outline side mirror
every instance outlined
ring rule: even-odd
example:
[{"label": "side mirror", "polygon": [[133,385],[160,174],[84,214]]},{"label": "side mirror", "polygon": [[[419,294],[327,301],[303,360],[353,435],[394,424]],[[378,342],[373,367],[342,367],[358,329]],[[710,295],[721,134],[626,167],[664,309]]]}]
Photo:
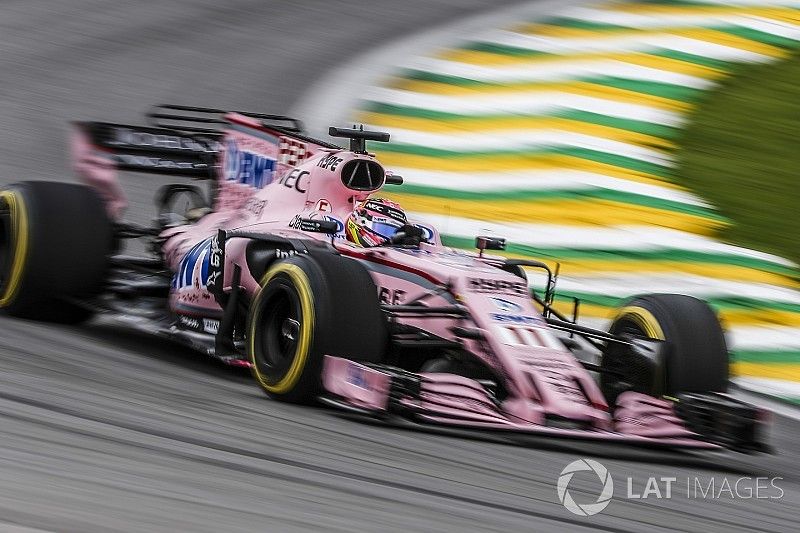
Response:
[{"label": "side mirror", "polygon": [[336,221],[321,219],[311,219],[301,218],[299,221],[299,229],[302,231],[314,232],[330,234],[336,234],[339,229],[339,225]]},{"label": "side mirror", "polygon": [[390,240],[388,244],[404,246],[418,246],[421,242],[425,241],[425,235],[423,229],[416,226],[407,224],[399,228],[393,237]]},{"label": "side mirror", "polygon": [[485,236],[478,236],[475,240],[475,246],[482,254],[484,250],[506,250],[506,239],[502,238],[498,238]]},{"label": "side mirror", "polygon": [[385,183],[391,185],[402,185],[404,181],[402,176],[393,174],[386,174],[385,179]]}]

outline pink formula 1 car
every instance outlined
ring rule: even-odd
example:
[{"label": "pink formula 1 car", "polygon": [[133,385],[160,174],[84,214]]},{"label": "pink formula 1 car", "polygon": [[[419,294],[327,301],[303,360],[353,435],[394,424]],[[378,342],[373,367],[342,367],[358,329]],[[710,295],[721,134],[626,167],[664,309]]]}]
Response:
[{"label": "pink formula 1 car", "polygon": [[[475,254],[444,248],[435,228],[409,221],[377,247],[357,247],[344,238],[344,225],[356,205],[403,180],[386,169],[366,150],[366,141],[388,141],[389,134],[331,127],[331,136],[349,138],[349,150],[303,135],[299,122],[288,117],[163,105],[150,114],[150,127],[91,122],[75,123],[72,142],[75,169],[86,185],[30,181],[0,191],[0,307],[15,316],[77,322],[100,310],[136,327],[183,341],[227,363],[250,367],[258,384],[274,399],[298,403],[316,400],[374,418],[471,428],[687,448],[763,451],[768,414],[727,395],[728,354],[720,323],[707,304],[685,295],[655,294],[636,297],[620,309],[608,332],[582,327],[553,310],[554,277],[545,263],[510,259],[485,253],[505,248],[503,239],[478,236]],[[123,170],[209,180],[211,195],[187,181],[162,187],[155,196],[159,214],[152,228],[122,222],[126,201],[116,176]],[[152,253],[135,256],[120,253],[126,239],[145,239]],[[543,270],[549,280],[536,292],[525,277],[533,269]]]}]

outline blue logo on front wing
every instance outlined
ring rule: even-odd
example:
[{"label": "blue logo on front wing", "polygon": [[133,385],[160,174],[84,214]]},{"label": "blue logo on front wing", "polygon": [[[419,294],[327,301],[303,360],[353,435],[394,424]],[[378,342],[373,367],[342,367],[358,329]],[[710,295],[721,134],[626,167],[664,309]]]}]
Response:
[{"label": "blue logo on front wing", "polygon": [[352,363],[348,365],[347,377],[346,381],[360,388],[365,389],[367,388],[366,375],[365,369],[358,365]]},{"label": "blue logo on front wing", "polygon": [[490,317],[493,321],[510,324],[523,325],[531,325],[540,324],[544,321],[540,316],[517,315],[494,313],[490,313]]},{"label": "blue logo on front wing", "polygon": [[208,282],[209,272],[210,253],[212,239],[207,239],[197,244],[183,257],[173,278],[172,284],[172,288],[175,289],[193,286],[194,272],[198,264],[201,264],[200,273],[200,286],[205,288]]},{"label": "blue logo on front wing", "polygon": [[233,139],[229,139],[226,145],[224,176],[226,180],[244,184],[260,189],[272,182],[274,177],[277,161],[268,157],[239,149],[238,145]]},{"label": "blue logo on front wing", "polygon": [[518,313],[522,311],[522,307],[516,303],[503,299],[495,297],[488,298],[493,302],[496,308],[501,311],[507,313]]}]

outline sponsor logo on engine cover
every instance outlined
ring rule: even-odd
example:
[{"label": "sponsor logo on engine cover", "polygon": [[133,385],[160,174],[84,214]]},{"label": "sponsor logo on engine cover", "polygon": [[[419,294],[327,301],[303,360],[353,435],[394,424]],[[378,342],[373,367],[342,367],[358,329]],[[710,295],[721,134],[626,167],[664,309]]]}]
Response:
[{"label": "sponsor logo on engine cover", "polygon": [[335,171],[337,167],[344,159],[337,157],[333,154],[329,154],[319,160],[317,164],[318,167],[332,171]]},{"label": "sponsor logo on engine cover", "polygon": [[224,177],[228,181],[245,184],[258,189],[262,188],[272,182],[277,164],[277,160],[273,158],[251,152],[240,148],[235,140],[229,139],[226,144],[226,148],[224,160]]},{"label": "sponsor logo on engine cover", "polygon": [[279,183],[288,188],[293,189],[301,193],[307,193],[310,177],[310,172],[299,169],[294,169],[280,178]]}]

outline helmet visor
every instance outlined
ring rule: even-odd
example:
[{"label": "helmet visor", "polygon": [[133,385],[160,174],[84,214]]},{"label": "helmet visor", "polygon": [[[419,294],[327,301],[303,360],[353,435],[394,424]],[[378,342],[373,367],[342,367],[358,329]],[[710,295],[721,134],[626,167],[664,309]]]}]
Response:
[{"label": "helmet visor", "polygon": [[389,239],[395,235],[399,228],[399,226],[386,223],[382,222],[373,221],[371,225],[372,231],[387,239]]}]

